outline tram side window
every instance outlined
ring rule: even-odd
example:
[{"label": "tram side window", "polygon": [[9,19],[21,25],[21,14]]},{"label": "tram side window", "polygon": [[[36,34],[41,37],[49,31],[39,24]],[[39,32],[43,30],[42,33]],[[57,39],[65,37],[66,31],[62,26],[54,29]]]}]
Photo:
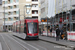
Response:
[{"label": "tram side window", "polygon": [[24,25],[24,33],[28,33],[26,31],[26,22]]}]

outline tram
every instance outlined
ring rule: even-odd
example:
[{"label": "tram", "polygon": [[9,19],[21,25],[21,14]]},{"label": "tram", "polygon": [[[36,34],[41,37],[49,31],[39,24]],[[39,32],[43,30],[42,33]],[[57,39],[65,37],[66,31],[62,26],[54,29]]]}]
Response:
[{"label": "tram", "polygon": [[39,32],[38,19],[32,18],[26,18],[25,20],[17,21],[13,23],[13,31],[16,32],[25,33],[26,34],[26,38],[24,39],[39,39],[39,35],[38,37]]}]

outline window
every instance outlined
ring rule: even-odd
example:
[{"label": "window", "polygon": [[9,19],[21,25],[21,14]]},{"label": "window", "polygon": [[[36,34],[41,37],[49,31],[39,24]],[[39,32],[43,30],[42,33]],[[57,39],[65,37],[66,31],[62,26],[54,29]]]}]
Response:
[{"label": "window", "polygon": [[5,21],[8,21],[8,18],[5,18]]},{"label": "window", "polygon": [[16,0],[16,2],[19,2],[19,0]]},{"label": "window", "polygon": [[11,7],[10,5],[10,9],[13,9],[12,5]]},{"label": "window", "polygon": [[33,9],[32,14],[38,14],[38,10],[34,10]]},{"label": "window", "polygon": [[19,14],[19,11],[16,11],[16,14]]},{"label": "window", "polygon": [[39,1],[37,0],[31,0],[34,1]]},{"label": "window", "polygon": [[10,3],[13,3],[13,0],[10,0]]},{"label": "window", "polygon": [[8,15],[8,13],[5,13],[5,15]]},{"label": "window", "polygon": [[11,18],[9,16],[9,21],[11,21]]},{"label": "window", "polygon": [[28,25],[28,33],[38,33],[37,28],[37,23],[36,23],[30,22],[32,23],[27,23]]},{"label": "window", "polygon": [[37,18],[38,20],[38,16],[32,16],[32,18]]},{"label": "window", "polygon": [[19,17],[16,17],[16,20],[19,20]]},{"label": "window", "polygon": [[5,1],[5,4],[7,4],[7,1]]},{"label": "window", "polygon": [[13,21],[13,18],[11,18],[11,21]]},{"label": "window", "polygon": [[19,8],[18,4],[16,7],[17,8]]}]

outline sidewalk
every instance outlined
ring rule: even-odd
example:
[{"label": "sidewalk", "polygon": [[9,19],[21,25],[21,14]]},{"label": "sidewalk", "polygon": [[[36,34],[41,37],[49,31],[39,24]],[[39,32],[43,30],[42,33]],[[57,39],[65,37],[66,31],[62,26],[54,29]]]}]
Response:
[{"label": "sidewalk", "polygon": [[39,39],[41,40],[49,42],[56,44],[63,46],[74,48],[75,48],[75,42],[70,41],[66,40],[61,40],[61,39],[58,41],[56,41],[56,38],[49,37],[45,36],[41,36],[40,34]]}]

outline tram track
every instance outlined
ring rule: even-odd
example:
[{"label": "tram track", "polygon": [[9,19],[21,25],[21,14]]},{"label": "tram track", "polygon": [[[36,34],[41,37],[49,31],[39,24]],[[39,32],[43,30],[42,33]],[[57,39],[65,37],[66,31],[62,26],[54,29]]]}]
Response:
[{"label": "tram track", "polygon": [[8,44],[5,40],[3,36],[1,35],[2,38],[6,45],[8,49],[8,50],[12,50],[11,49]]},{"label": "tram track", "polygon": [[[38,40],[43,41],[49,43],[55,44],[65,48],[71,48],[72,50],[72,47],[69,47],[63,44],[53,43],[55,42],[48,41],[41,39]],[[26,40],[24,39],[23,39],[17,36],[13,35],[13,36],[18,38],[24,41]]]},{"label": "tram track", "polygon": [[7,35],[4,36],[6,36],[14,41],[18,44],[25,50],[29,50],[27,47],[20,43],[16,40],[12,38]]},{"label": "tram track", "polygon": [[[16,41],[16,38],[12,37],[11,39],[15,41],[19,44],[24,48],[27,48],[26,50],[30,50],[30,49],[25,46],[25,45],[20,43],[19,41],[18,43],[19,40],[17,39]],[[25,42],[22,42],[23,43],[24,43],[29,46],[37,50],[40,50],[34,46],[31,45]],[[6,35],[6,36],[10,38],[10,36]],[[17,41],[17,40],[18,40],[18,41]]]},{"label": "tram track", "polygon": [[9,37],[8,35],[1,35],[2,38],[6,45],[8,50],[12,50],[8,43],[5,41],[5,37],[2,36],[7,36],[9,38],[13,40],[23,48],[23,50],[30,50],[25,46],[14,39]]}]

